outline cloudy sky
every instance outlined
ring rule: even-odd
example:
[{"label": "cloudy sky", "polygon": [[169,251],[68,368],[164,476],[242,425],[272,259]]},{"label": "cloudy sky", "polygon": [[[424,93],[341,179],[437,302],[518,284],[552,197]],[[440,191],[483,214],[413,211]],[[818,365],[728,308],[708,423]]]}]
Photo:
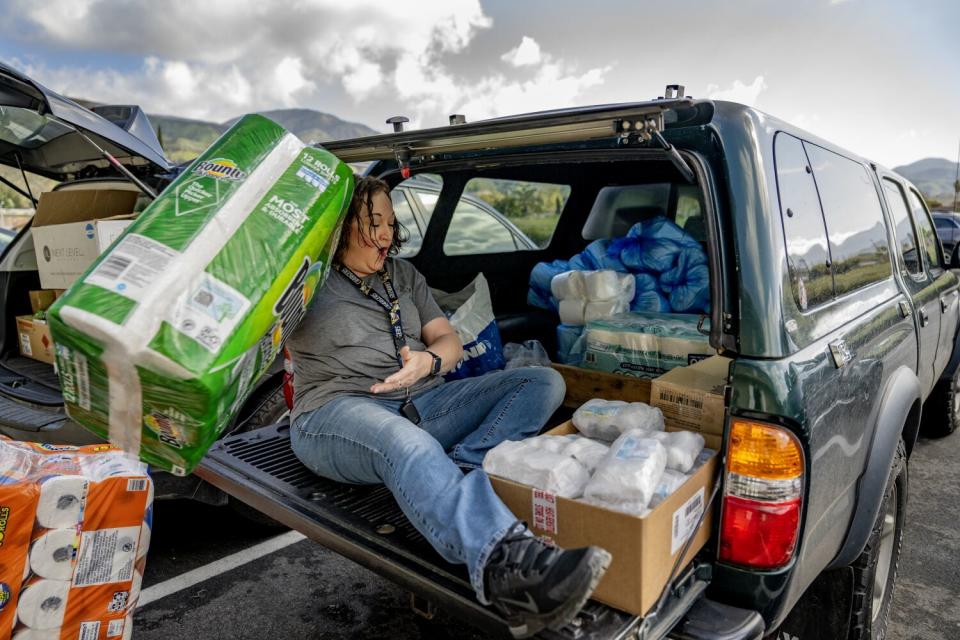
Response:
[{"label": "cloudy sky", "polygon": [[878,0],[704,1],[674,2],[583,0],[417,0],[410,2],[362,0],[291,0],[281,3],[241,0],[0,0],[0,58],[62,94],[103,102],[138,103],[149,112],[220,121],[246,112],[286,107],[315,108],[386,132],[385,117],[403,113],[421,127],[445,124],[448,113],[465,113],[469,120],[554,107],[649,99],[661,94],[666,83],[685,84],[690,95],[746,102],[891,167],[931,156],[955,159],[960,141],[960,2],[953,0],[882,1]]}]

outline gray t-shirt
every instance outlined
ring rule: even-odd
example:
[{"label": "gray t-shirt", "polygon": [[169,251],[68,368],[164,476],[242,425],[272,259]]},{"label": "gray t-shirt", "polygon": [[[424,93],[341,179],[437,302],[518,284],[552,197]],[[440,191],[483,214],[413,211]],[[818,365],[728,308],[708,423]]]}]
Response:
[{"label": "gray t-shirt", "polygon": [[[294,367],[294,405],[291,416],[292,423],[301,413],[315,409],[341,394],[375,396],[369,390],[371,386],[399,370],[394,343],[386,310],[336,270],[331,269],[327,280],[317,293],[310,309],[300,325],[291,335],[286,344]],[[444,314],[434,300],[424,277],[408,261],[390,258],[385,262],[399,301],[403,329],[410,350],[421,351],[427,348],[421,340],[421,327]],[[440,376],[426,376],[408,390],[411,395],[442,382]],[[388,299],[379,275],[373,274],[362,279],[384,298]],[[384,398],[403,398],[406,392],[400,390],[375,395]]]}]

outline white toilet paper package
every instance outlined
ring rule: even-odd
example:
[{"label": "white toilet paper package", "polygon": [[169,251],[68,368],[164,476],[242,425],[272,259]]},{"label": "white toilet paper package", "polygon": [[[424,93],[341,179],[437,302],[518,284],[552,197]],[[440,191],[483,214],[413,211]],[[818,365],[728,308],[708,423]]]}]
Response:
[{"label": "white toilet paper package", "polygon": [[627,430],[663,431],[665,427],[664,417],[660,409],[641,402],[631,402],[594,398],[581,405],[574,413],[572,420],[577,429],[585,436],[609,442],[614,440]]},{"label": "white toilet paper package", "polygon": [[[687,365],[716,353],[710,346],[709,338],[700,331],[701,316],[688,314],[626,313],[588,323],[584,332],[585,342],[582,366],[590,369],[639,377],[655,377],[674,368]],[[708,323],[704,317],[702,327],[705,332],[709,329]]]},{"label": "white toilet paper package", "polygon": [[152,482],[146,472],[146,465],[109,444],[78,447],[16,442],[0,437],[0,542],[4,554],[0,567],[0,637],[104,640],[132,635],[132,614],[136,605],[146,561],[153,496]]},{"label": "white toilet paper package", "polygon": [[621,435],[610,447],[608,454],[600,463],[584,490],[584,496],[589,502],[617,510],[640,515],[646,512],[660,482],[666,467],[667,457],[666,450],[660,442],[645,436],[644,430],[630,430]]},{"label": "white toilet paper package", "polygon": [[63,396],[69,416],[88,429],[155,466],[181,475],[191,471],[274,360],[286,337],[304,315],[312,295],[323,282],[353,188],[352,170],[324,149],[306,147],[297,138],[266,118],[250,114],[234,125],[169,186],[48,312]]},{"label": "white toilet paper package", "polygon": [[486,473],[544,490],[564,498],[575,498],[580,496],[590,477],[589,470],[572,457],[547,449],[554,447],[554,442],[534,445],[528,441],[504,441],[489,451],[483,460],[483,468]]}]

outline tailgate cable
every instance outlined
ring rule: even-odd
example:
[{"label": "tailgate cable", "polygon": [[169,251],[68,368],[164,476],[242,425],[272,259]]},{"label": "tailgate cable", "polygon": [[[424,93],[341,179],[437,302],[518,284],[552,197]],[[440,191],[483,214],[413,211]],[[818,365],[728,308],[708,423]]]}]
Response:
[{"label": "tailgate cable", "polygon": [[72,130],[97,150],[106,160],[132,182],[145,194],[155,201],[157,194],[148,186],[138,178],[111,154],[95,142],[80,129],[61,119],[52,116],[49,116],[60,124]]},{"label": "tailgate cable", "polygon": [[636,640],[647,640],[646,635],[655,623],[659,620],[659,616],[671,592],[673,582],[677,576],[682,563],[698,531],[718,494],[723,471],[723,466],[717,472],[713,490],[704,508],[690,534],[677,557],[668,579],[651,613],[644,617],[635,635]]}]

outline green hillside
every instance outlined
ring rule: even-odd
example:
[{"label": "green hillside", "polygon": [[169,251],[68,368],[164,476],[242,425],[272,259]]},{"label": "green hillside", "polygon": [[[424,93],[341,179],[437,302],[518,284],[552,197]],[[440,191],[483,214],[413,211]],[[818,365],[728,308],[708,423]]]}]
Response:
[{"label": "green hillside", "polygon": [[933,208],[939,208],[952,209],[954,201],[954,183],[957,173],[957,163],[949,160],[938,158],[926,158],[907,165],[896,167],[894,171],[910,180],[921,192]]}]

